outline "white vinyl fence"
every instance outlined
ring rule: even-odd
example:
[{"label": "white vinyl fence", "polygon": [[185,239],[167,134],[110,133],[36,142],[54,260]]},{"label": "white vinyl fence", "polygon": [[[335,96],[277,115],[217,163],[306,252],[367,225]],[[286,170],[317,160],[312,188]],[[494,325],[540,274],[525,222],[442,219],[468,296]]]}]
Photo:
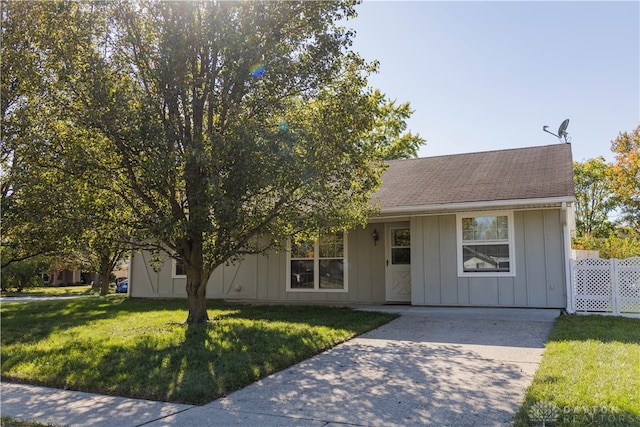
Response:
[{"label": "white vinyl fence", "polygon": [[633,317],[640,317],[640,256],[622,260],[612,259],[589,258],[578,260],[572,260],[573,306],[576,313],[595,313],[617,315]]}]

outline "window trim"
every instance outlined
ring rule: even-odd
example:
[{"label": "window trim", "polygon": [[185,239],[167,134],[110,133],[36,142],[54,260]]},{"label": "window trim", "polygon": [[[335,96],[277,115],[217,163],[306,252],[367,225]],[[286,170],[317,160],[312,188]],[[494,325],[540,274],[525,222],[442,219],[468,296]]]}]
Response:
[{"label": "window trim", "polygon": [[180,275],[176,273],[177,261],[176,259],[172,258],[172,269],[171,271],[173,280],[174,279],[178,279],[187,278],[186,273]]},{"label": "window trim", "polygon": [[[472,277],[476,278],[483,277],[512,277],[516,276],[515,248],[513,211],[476,211],[472,212],[456,213],[457,254],[457,267],[458,277]],[[477,245],[507,244],[509,248],[509,272],[484,271],[465,272],[463,264],[463,250],[464,244],[463,239],[462,218],[485,217],[490,217],[492,216],[507,216],[507,221],[508,239],[504,240],[492,240],[482,241]]]},{"label": "window trim", "polygon": [[291,239],[288,239],[286,245],[286,292],[298,292],[321,293],[325,292],[330,293],[344,293],[348,292],[348,237],[347,231],[343,231],[343,263],[344,285],[342,289],[328,289],[320,288],[319,266],[320,260],[319,239],[314,241],[314,255],[313,259],[314,265],[314,288],[291,288],[291,263],[292,259],[291,254]]}]

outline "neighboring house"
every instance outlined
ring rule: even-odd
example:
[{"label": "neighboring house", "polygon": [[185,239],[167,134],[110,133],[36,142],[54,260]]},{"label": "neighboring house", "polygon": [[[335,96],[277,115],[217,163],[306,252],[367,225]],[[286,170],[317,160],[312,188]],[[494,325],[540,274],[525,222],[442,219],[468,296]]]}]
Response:
[{"label": "neighboring house", "polygon": [[82,274],[80,269],[63,269],[58,271],[53,271],[43,275],[43,279],[46,285],[60,285],[80,283],[82,282]]},{"label": "neighboring house", "polygon": [[51,271],[42,275],[43,281],[46,285],[64,285],[83,284],[87,284],[94,279],[95,275],[94,273],[83,272],[79,269],[63,269],[58,271]]},{"label": "neighboring house", "polygon": [[[290,250],[248,257],[237,265],[221,266],[211,276],[207,289],[207,298],[278,302],[383,304],[390,303],[437,306],[565,307],[570,278],[570,235],[574,227],[573,211],[574,191],[571,149],[569,143],[546,146],[392,161],[382,177],[383,184],[371,201],[380,205],[379,215],[371,219],[366,227],[328,235],[315,242],[291,242]],[[150,254],[138,253],[133,256],[130,266],[130,295],[136,297],[186,297],[184,271],[179,263],[167,260],[163,269],[156,273],[149,265]]]}]

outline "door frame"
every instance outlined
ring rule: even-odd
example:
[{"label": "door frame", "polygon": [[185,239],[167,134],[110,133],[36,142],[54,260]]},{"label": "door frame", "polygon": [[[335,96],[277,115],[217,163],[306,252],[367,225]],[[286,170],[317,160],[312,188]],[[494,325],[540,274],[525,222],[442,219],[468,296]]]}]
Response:
[{"label": "door frame", "polygon": [[[404,294],[399,294],[393,291],[393,273],[398,270],[407,272],[409,275],[409,280],[411,280],[411,264],[404,264],[394,267],[392,264],[391,249],[392,251],[392,234],[393,230],[402,229],[407,229],[411,233],[410,222],[385,223],[385,298],[388,303],[411,303],[411,286],[409,286],[408,293]],[[411,249],[411,241],[409,247]]]}]

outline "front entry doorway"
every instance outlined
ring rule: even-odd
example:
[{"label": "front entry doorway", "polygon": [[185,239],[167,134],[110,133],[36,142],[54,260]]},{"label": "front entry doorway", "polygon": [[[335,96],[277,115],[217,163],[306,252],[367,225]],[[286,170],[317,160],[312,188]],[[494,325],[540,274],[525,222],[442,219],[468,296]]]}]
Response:
[{"label": "front entry doorway", "polygon": [[402,225],[386,225],[386,301],[389,303],[411,303],[411,246],[410,229],[408,224]]}]

